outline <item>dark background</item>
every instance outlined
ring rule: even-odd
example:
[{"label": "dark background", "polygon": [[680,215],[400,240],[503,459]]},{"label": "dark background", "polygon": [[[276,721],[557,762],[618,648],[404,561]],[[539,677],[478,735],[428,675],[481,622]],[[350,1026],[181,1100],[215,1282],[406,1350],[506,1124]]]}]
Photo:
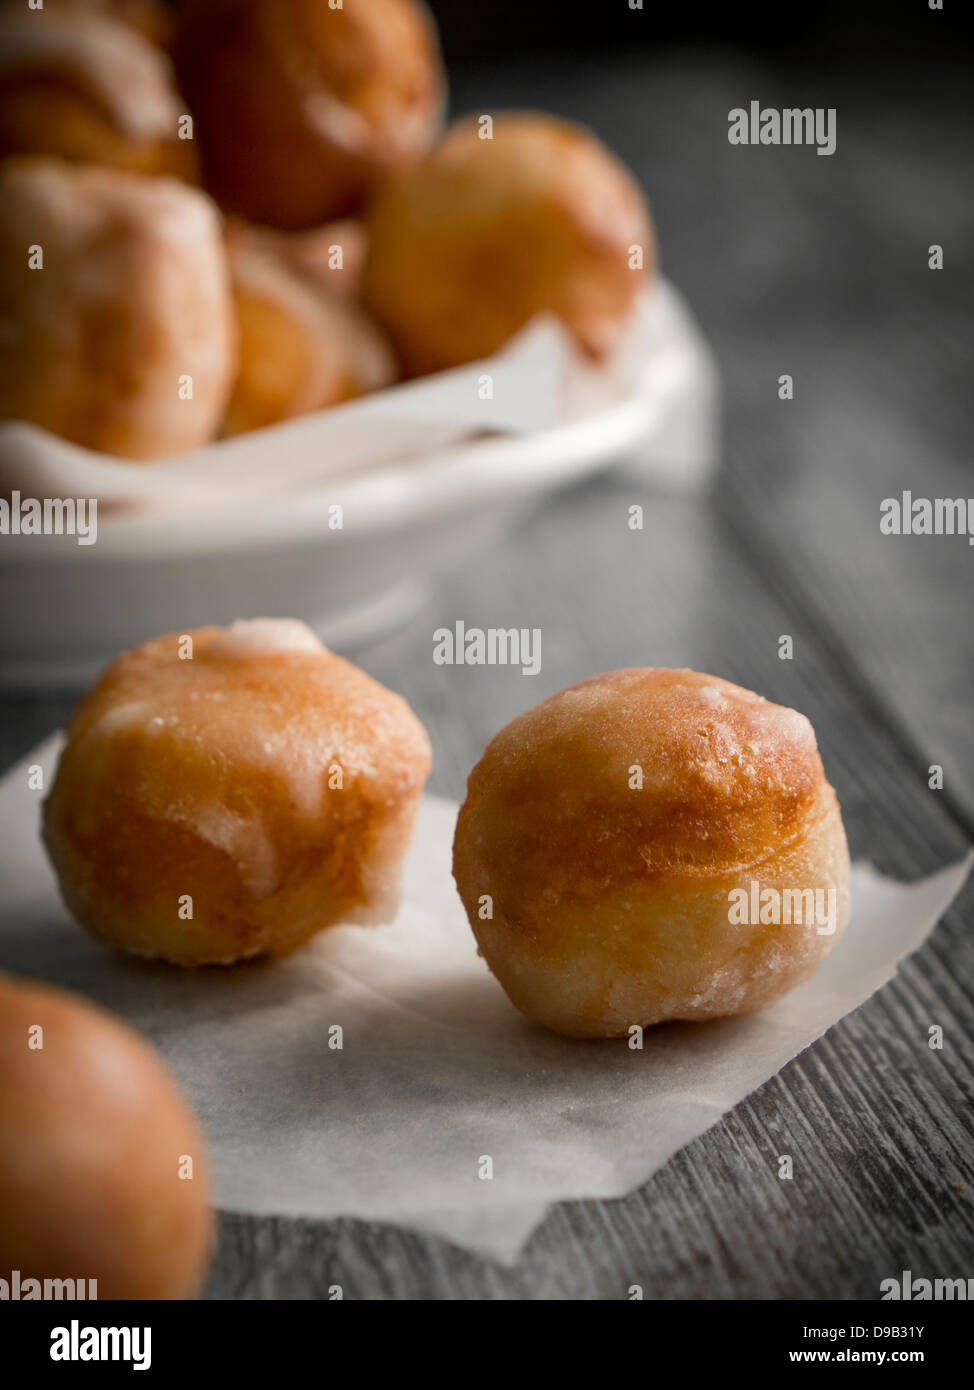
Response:
[{"label": "dark background", "polygon": [[877,66],[888,60],[933,61],[955,64],[971,59],[963,12],[966,0],[945,0],[944,12],[930,12],[926,0],[813,0],[725,5],[645,0],[642,12],[629,10],[628,0],[445,0],[427,0],[439,23],[447,63],[469,63],[491,58],[573,52],[650,51],[689,45],[729,45],[795,62],[812,63],[825,59],[837,66]]}]

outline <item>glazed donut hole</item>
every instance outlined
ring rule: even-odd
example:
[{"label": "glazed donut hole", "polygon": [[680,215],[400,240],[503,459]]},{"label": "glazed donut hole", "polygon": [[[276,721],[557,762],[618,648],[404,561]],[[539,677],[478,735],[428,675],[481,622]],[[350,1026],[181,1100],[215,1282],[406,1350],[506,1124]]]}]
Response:
[{"label": "glazed donut hole", "polygon": [[489,118],[465,118],[454,124],[430,157],[384,184],[367,210],[368,247],[363,275],[363,294],[374,315],[389,333],[411,376],[448,368],[493,354],[535,315],[549,313],[558,316],[584,354],[599,361],[611,351],[629,321],[638,293],[655,272],[655,240],[644,198],[627,170],[588,130],[540,112],[507,112]]},{"label": "glazed donut hole", "polygon": [[[198,176],[194,142],[179,131],[187,112],[169,58],[137,26],[115,18],[111,8],[76,3],[45,6],[43,11],[28,11],[26,6],[0,5],[0,153],[45,155],[196,181]],[[145,11],[143,27],[150,27],[150,13]]]},{"label": "glazed donut hole", "polygon": [[0,974],[0,1266],[6,1279],[17,1270],[22,1279],[85,1279],[89,1299],[172,1299],[193,1297],[200,1283],[213,1239],[208,1160],[198,1124],[157,1053],[122,1021],[68,991]]},{"label": "glazed donut hole", "polygon": [[[721,679],[689,671],[649,668],[610,672],[564,690],[512,721],[491,742],[470,776],[454,843],[454,878],[481,952],[514,1005],[529,1017],[572,1037],[614,1037],[666,1020],[702,1020],[751,1012],[773,1003],[808,978],[833,946],[849,915],[849,858],[838,802],[825,774],[807,718]],[[772,910],[753,913],[755,900]]]},{"label": "glazed donut hole", "polygon": [[227,239],[239,338],[238,371],[221,433],[231,435],[336,405],[393,383],[399,372],[392,350],[373,323],[350,297],[341,297],[322,287],[322,272],[305,267],[306,245],[294,249],[281,245],[284,233],[275,240],[234,227]]},{"label": "glazed donut hole", "polygon": [[66,904],[80,924],[121,950],[185,965],[224,964],[260,954],[286,955],[329,924],[390,922],[398,906],[402,868],[431,760],[426,732],[402,699],[326,648],[304,624],[290,620],[260,619],[158,638],[124,654],[111,664],[75,712],[44,813],[43,835]]},{"label": "glazed donut hole", "polygon": [[317,0],[189,0],[180,10],[173,53],[181,84],[196,116],[206,182],[227,209],[262,224],[294,231],[357,212],[379,179],[427,153],[440,129],[446,84],[433,22],[420,0],[370,0],[334,8]]},{"label": "glazed donut hole", "polygon": [[[212,440],[226,411],[236,365],[237,339],[226,254],[217,210],[206,194],[179,181],[124,170],[39,157],[15,157],[0,163],[0,316],[6,328],[0,339],[0,418],[31,421],[81,446],[135,460],[165,458],[197,447]],[[29,263],[28,248],[38,248],[44,263],[36,269]],[[192,381],[192,393],[180,395],[180,382]]]}]

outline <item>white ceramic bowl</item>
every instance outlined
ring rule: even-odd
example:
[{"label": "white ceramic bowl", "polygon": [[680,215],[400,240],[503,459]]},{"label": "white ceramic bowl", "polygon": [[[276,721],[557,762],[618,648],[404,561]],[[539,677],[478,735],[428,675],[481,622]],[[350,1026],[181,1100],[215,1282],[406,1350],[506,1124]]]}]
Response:
[{"label": "white ceramic bowl", "polygon": [[[200,506],[178,511],[99,515],[96,544],[82,547],[69,535],[0,535],[0,685],[17,688],[81,685],[120,650],[163,632],[253,616],[289,616],[304,619],[333,647],[351,647],[400,621],[421,602],[431,580],[498,536],[530,499],[624,458],[644,476],[681,489],[697,487],[707,478],[715,459],[716,374],[710,351],[677,292],[662,282],[640,306],[626,372],[580,407],[581,413],[553,429],[479,439],[390,467],[277,494],[255,503]],[[269,470],[286,434],[263,431]],[[329,509],[338,497],[345,511],[344,529],[329,530]]]}]

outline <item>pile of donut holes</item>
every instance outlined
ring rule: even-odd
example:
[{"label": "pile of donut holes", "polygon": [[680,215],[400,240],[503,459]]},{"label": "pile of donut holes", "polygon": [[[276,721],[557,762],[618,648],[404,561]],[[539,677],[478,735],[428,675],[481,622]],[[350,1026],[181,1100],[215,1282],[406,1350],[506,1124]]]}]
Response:
[{"label": "pile of donut holes", "polygon": [[39,10],[0,0],[0,419],[27,419],[81,446],[137,461],[170,457],[227,436],[326,408],[396,382],[490,356],[539,311],[558,315],[581,352],[597,362],[612,349],[656,260],[646,202],[628,172],[589,131],[540,112],[476,113],[445,129],[446,84],[435,25],[421,0],[185,0],[170,10],[158,0],[50,0]]}]

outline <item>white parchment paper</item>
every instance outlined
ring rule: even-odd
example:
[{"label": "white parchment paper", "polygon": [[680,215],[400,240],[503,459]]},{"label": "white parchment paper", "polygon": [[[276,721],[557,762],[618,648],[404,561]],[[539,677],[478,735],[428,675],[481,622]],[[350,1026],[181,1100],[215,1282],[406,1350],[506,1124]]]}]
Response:
[{"label": "white parchment paper", "polygon": [[[203,1119],[211,1150],[219,1204],[228,1210],[325,1218],[346,1216],[391,1223],[435,1234],[506,1261],[513,1260],[550,1203],[563,1199],[621,1196],[648,1179],[657,1168],[894,975],[897,962],[919,946],[962,886],[973,857],[909,886],[890,882],[862,865],[853,870],[853,919],[831,955],[809,983],[761,1014],[703,1024],[672,1024],[647,1032],[642,1052],[622,1041],[574,1042],[547,1032],[517,1015],[479,958],[449,873],[455,804],[427,797],[407,870],[404,904],[396,924],[384,928],[336,927],[287,960],[188,972],[120,957],[73,924],[61,904],[36,832],[42,792],[28,790],[27,767],[53,764],[57,744],[51,739],[0,782],[0,968],[76,988],[120,1013],[156,1042]],[[493,1178],[480,1178],[485,1156],[491,1159]]]},{"label": "white parchment paper", "polygon": [[684,492],[704,485],[716,464],[717,371],[708,347],[677,292],[663,280],[639,297],[623,334],[606,363],[595,365],[580,355],[557,318],[541,315],[526,325],[498,353],[480,362],[401,383],[333,407],[210,443],[176,457],[137,464],[80,447],[28,421],[0,421],[0,494],[19,492],[23,498],[97,497],[101,519],[182,515],[220,513],[220,520],[260,501],[275,508],[285,499],[379,475],[421,477],[425,489],[429,466],[473,459],[482,445],[550,438],[557,448],[560,431],[585,423],[619,448],[620,430],[631,472]]}]

